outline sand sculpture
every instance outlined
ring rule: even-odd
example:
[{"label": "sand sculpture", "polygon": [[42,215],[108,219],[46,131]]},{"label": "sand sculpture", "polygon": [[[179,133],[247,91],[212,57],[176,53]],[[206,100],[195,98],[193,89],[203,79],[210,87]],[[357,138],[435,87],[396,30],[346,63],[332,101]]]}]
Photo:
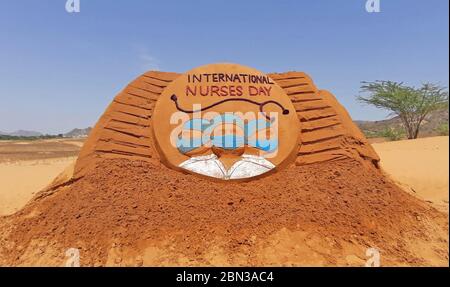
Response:
[{"label": "sand sculpture", "polygon": [[[233,64],[218,64],[199,67],[183,74],[151,71],[138,77],[116,96],[99,120],[83,147],[73,170],[60,176],[16,214],[0,219],[0,265],[48,265],[65,266],[67,250],[79,250],[82,266],[124,266],[283,265],[343,265],[364,266],[367,248],[375,248],[382,253],[382,265],[448,265],[448,217],[397,187],[378,167],[379,158],[347,113],[331,93],[318,89],[309,76],[301,72],[265,74],[250,68]],[[261,116],[241,121],[244,112]]]},{"label": "sand sculpture", "polygon": [[[102,158],[111,158],[118,157],[148,161],[161,160],[174,169],[187,160],[188,156],[176,150],[170,142],[170,135],[176,124],[170,124],[170,116],[177,111],[175,98],[183,105],[192,108],[194,104],[201,104],[205,107],[225,101],[231,101],[213,109],[220,114],[227,112],[258,112],[260,107],[243,99],[264,103],[272,100],[262,109],[267,113],[279,111],[279,147],[277,156],[272,156],[269,163],[280,168],[289,163],[300,165],[350,158],[369,164],[377,165],[378,157],[344,109],[329,92],[317,89],[311,79],[305,73],[297,72],[264,75],[253,69],[233,64],[216,64],[198,68],[183,74],[160,72],[148,72],[130,83],[114,100],[93,130],[79,157],[75,170],[75,178],[94,167],[96,161]],[[226,168],[232,168],[234,161],[224,158]]]}]

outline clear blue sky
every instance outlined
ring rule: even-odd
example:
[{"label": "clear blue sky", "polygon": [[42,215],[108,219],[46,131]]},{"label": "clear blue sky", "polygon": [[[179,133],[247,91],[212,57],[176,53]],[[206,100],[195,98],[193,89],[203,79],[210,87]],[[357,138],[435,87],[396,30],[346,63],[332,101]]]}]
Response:
[{"label": "clear blue sky", "polygon": [[387,113],[371,108],[362,106],[354,100],[362,81],[385,80],[403,81],[411,86],[426,81],[437,82],[447,86],[449,75],[448,0],[381,0],[381,13],[368,14],[365,10],[365,0],[316,0],[268,1],[199,0],[193,1],[81,0],[81,13],[70,14],[65,11],[65,0],[1,0],[0,19],[0,131],[23,129],[52,133],[65,132],[75,127],[86,127],[94,124],[112,99],[127,83],[145,71],[156,68],[160,70],[182,72],[203,64],[218,62],[236,62],[268,72],[281,72],[291,70],[305,71],[311,75],[318,87],[330,90],[349,111],[354,119],[383,119]]}]

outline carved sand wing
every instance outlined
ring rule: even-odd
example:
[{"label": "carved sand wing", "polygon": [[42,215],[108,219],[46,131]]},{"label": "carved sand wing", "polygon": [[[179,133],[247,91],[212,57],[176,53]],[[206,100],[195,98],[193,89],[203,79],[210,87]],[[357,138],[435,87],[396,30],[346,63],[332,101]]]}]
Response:
[{"label": "carved sand wing", "polygon": [[[97,123],[81,151],[75,167],[75,178],[81,177],[89,170],[95,168],[97,161],[103,158],[125,158],[133,160],[151,161],[156,162],[161,160],[161,156],[156,147],[152,126],[159,123],[152,122],[152,118],[157,100],[170,83],[182,75],[177,73],[150,71],[140,76],[129,84],[124,90],[117,95]],[[287,94],[295,109],[300,128],[292,131],[292,137],[299,137],[299,143],[293,163],[297,165],[304,165],[319,162],[351,158],[363,163],[377,166],[379,158],[366,139],[345,110],[331,93],[317,89],[309,76],[301,72],[267,74]],[[235,176],[225,169],[217,168],[222,171],[221,178]],[[187,162],[185,166],[197,169],[196,164]],[[244,161],[242,168],[251,163]]]}]

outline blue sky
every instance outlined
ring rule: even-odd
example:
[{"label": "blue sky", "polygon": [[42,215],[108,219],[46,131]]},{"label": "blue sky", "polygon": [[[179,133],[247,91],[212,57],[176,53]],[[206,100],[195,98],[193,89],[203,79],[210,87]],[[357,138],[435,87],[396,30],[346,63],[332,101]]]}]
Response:
[{"label": "blue sky", "polygon": [[354,119],[376,120],[386,118],[385,112],[361,105],[355,101],[361,81],[386,80],[402,81],[411,85],[419,85],[426,80],[448,86],[449,71],[448,0],[381,0],[381,13],[366,13],[364,0],[317,0],[267,1],[199,0],[193,1],[81,0],[81,12],[70,14],[65,11],[66,0],[1,0],[0,19],[0,131],[23,129],[52,133],[65,132],[76,127],[86,127],[94,124],[115,95],[131,80],[149,69],[183,72],[200,65],[217,62],[234,62],[254,67],[264,72],[304,71],[310,74],[319,88],[330,90],[349,111]]}]

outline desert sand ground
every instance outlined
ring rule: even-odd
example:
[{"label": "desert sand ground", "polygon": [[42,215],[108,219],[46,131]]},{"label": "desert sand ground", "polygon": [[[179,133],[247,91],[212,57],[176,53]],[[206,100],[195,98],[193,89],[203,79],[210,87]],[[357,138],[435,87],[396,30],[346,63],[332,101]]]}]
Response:
[{"label": "desert sand ground", "polygon": [[62,171],[74,162],[82,144],[82,140],[73,139],[67,140],[62,140],[19,141],[0,141],[0,216],[11,214],[15,212],[22,207],[33,197],[35,193],[47,186]]},{"label": "desert sand ground", "polygon": [[[50,184],[55,177],[73,164],[83,142],[83,139],[65,139],[61,140],[23,141],[0,141],[0,216],[11,214],[23,207],[38,191]],[[399,185],[407,191],[428,202],[440,210],[448,213],[449,191],[449,137],[432,137],[413,140],[390,142],[374,143],[373,146],[381,158],[381,165],[384,171]]]},{"label": "desert sand ground", "polygon": [[431,137],[412,140],[408,140],[392,142],[376,143],[372,145],[381,158],[381,165],[383,169],[396,183],[407,191],[428,202],[440,210],[448,213],[449,209],[449,137]]}]

